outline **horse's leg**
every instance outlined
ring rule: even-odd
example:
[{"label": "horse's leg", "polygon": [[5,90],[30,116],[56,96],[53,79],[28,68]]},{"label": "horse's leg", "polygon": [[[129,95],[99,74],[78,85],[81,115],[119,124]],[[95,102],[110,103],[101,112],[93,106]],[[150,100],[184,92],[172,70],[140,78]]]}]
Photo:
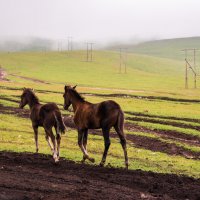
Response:
[{"label": "horse's leg", "polygon": [[120,142],[122,146],[124,152],[125,162],[125,166],[128,170],[128,157],[127,153],[126,140],[123,130],[119,129],[121,128],[117,126],[119,125],[115,125],[114,127],[120,139]]},{"label": "horse's leg", "polygon": [[60,161],[58,160],[57,151],[57,142],[55,137],[53,133],[51,128],[45,130],[47,131],[49,136],[51,139],[53,146],[53,157],[55,161],[56,162]]},{"label": "horse's leg", "polygon": [[83,142],[84,130],[78,130],[78,144],[80,148],[83,153],[83,156],[84,158],[89,160],[94,163],[95,161],[95,159],[94,158],[90,158],[88,154],[83,145]]},{"label": "horse's leg", "polygon": [[[88,134],[88,130],[87,128],[84,132],[83,139],[83,145],[86,151],[87,151],[87,142]],[[83,158],[81,162],[84,163],[87,158],[83,155]]]},{"label": "horse's leg", "polygon": [[53,147],[50,141],[50,137],[48,131],[45,130],[46,133],[45,138],[53,154],[53,151],[54,153]]},{"label": "horse's leg", "polygon": [[54,127],[56,132],[56,136],[57,146],[57,154],[59,160],[60,152],[60,147],[61,137],[59,128],[56,124]]},{"label": "horse's leg", "polygon": [[39,149],[38,144],[38,127],[37,126],[33,126],[34,131],[34,135],[36,148],[36,152],[37,154]]},{"label": "horse's leg", "polygon": [[102,129],[104,140],[104,151],[101,162],[100,161],[100,166],[104,166],[106,159],[108,150],[110,146],[110,139],[109,135],[110,129],[108,128],[104,128]]},{"label": "horse's leg", "polygon": [[60,134],[58,134],[56,135],[57,145],[57,154],[59,160],[60,152],[60,144],[61,138]]}]

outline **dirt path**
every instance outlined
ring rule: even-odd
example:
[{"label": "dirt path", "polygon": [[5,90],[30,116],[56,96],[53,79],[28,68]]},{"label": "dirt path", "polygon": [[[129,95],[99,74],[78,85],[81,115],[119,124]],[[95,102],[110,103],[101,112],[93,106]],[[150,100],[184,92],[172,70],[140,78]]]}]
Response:
[{"label": "dirt path", "polygon": [[32,81],[37,83],[50,84],[50,82],[45,81],[33,78],[23,76],[15,74],[9,74],[9,75],[23,79]]},{"label": "dirt path", "polygon": [[200,198],[200,180],[196,180],[192,178],[178,176],[171,174],[161,174],[149,172],[144,172],[140,170],[133,171],[131,170],[127,171],[122,169],[106,168],[101,168],[97,166],[93,166],[73,163],[75,162],[62,159],[58,165],[53,164],[50,156],[39,154],[22,153],[0,152],[0,200],[6,200],[45,199],[51,200],[52,199],[133,199],[137,200],[144,199],[152,200],[157,199],[162,200],[177,199],[181,200],[182,199],[196,200]]}]

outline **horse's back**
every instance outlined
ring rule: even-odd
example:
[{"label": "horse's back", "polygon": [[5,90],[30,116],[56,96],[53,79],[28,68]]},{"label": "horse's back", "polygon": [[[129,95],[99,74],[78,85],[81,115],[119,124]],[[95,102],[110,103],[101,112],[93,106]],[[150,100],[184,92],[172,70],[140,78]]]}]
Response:
[{"label": "horse's back", "polygon": [[58,106],[54,103],[46,103],[48,104],[43,104],[45,105],[41,106],[39,114],[40,119],[42,122],[43,124],[46,121],[53,123],[55,122],[55,112],[60,112]]},{"label": "horse's back", "polygon": [[120,113],[123,113],[119,104],[114,101],[110,100],[102,102],[98,105],[98,114],[97,114],[100,120],[100,123],[101,127],[108,126],[106,127],[111,127],[115,125],[117,123],[118,117]]},{"label": "horse's back", "polygon": [[97,109],[98,107],[98,114],[101,114],[106,115],[110,113],[111,112],[119,112],[117,111],[121,110],[121,108],[119,104],[112,100],[107,100],[109,101],[104,101],[98,104]]},{"label": "horse's back", "polygon": [[44,112],[42,111],[47,112],[52,112],[56,110],[59,110],[58,106],[54,103],[46,103],[48,104],[44,104],[40,109],[40,112]]}]

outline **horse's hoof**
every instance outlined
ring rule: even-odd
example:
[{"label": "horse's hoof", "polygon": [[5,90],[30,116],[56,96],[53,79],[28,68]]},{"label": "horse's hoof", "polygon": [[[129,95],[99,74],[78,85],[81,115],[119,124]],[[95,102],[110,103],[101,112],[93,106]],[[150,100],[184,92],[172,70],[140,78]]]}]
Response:
[{"label": "horse's hoof", "polygon": [[102,167],[104,167],[104,163],[100,162],[99,166]]},{"label": "horse's hoof", "polygon": [[126,162],[125,167],[125,169],[128,170],[128,166],[129,166]]},{"label": "horse's hoof", "polygon": [[60,161],[58,160],[60,159],[56,158],[54,159],[55,163],[58,163]]},{"label": "horse's hoof", "polygon": [[95,161],[95,159],[93,158],[88,158],[90,162],[91,161],[93,164]]},{"label": "horse's hoof", "polygon": [[84,164],[86,159],[82,159],[81,162],[83,164]]}]

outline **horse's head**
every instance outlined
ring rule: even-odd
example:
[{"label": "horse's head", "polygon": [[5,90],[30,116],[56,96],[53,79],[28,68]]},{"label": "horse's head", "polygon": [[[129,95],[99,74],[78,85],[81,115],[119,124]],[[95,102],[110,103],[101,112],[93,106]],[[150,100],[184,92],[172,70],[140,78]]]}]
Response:
[{"label": "horse's head", "polygon": [[23,107],[27,105],[29,101],[30,95],[30,93],[33,93],[33,89],[25,88],[23,88],[23,91],[21,96],[21,100],[19,105],[20,106],[18,107],[23,109]]},{"label": "horse's head", "polygon": [[66,86],[65,84],[63,97],[64,99],[64,109],[67,110],[71,104],[72,102],[71,103],[70,92],[71,90],[75,90],[76,86],[72,87],[70,86]]}]

